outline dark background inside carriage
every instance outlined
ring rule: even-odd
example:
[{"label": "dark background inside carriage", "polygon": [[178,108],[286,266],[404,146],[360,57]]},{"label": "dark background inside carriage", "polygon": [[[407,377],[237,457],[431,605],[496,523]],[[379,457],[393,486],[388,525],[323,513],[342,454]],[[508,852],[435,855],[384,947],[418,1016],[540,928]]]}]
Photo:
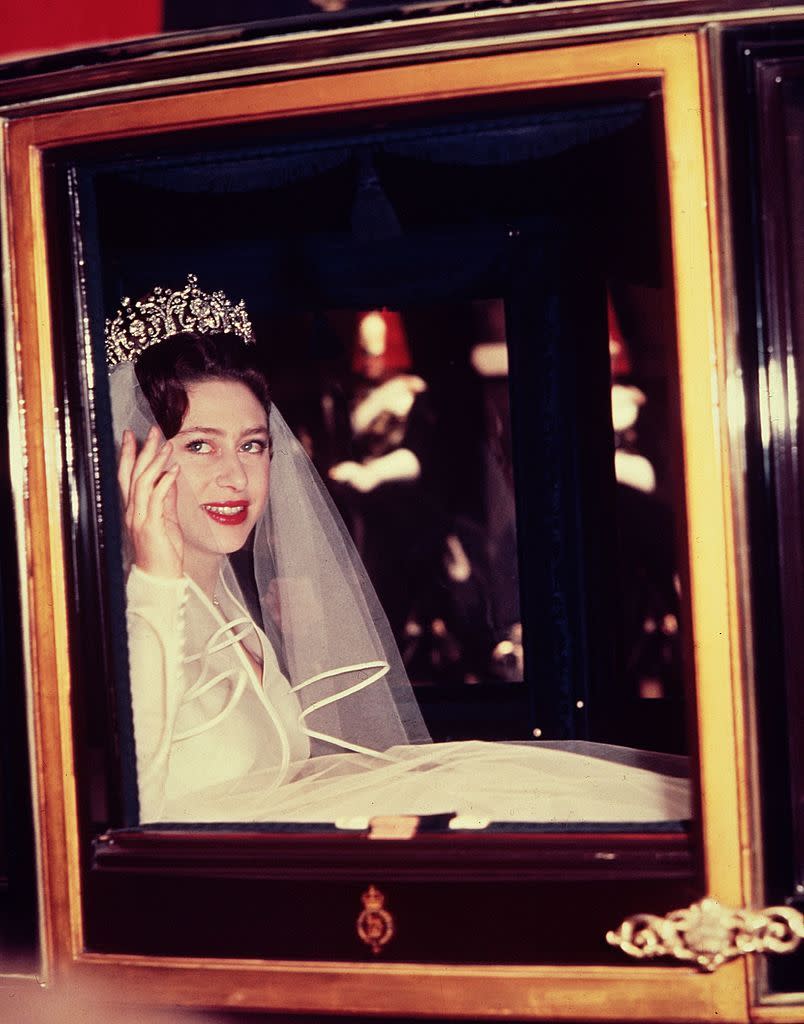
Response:
[{"label": "dark background inside carriage", "polygon": [[[37,948],[37,915],[36,866],[27,718],[25,705],[22,613],[20,606],[21,587],[18,569],[17,534],[15,523],[12,464],[19,453],[14,451],[10,442],[0,446],[0,590],[0,960],[7,972],[29,971],[34,967]],[[0,371],[0,404],[8,408],[8,390],[4,363]]]},{"label": "dark background inside carriage", "polygon": [[[486,303],[504,302],[508,349],[513,473],[516,486],[519,598],[524,629],[524,679],[518,683],[486,677],[470,687],[448,679],[417,680],[421,706],[435,738],[499,738],[589,739],[676,752],[685,750],[680,636],[662,652],[666,682],[662,700],[641,700],[628,661],[629,573],[651,565],[658,588],[672,589],[684,516],[678,514],[679,449],[672,415],[672,322],[665,321],[668,267],[662,245],[663,163],[654,141],[650,104],[635,101],[579,108],[570,105],[524,114],[409,125],[404,117],[370,130],[265,139],[240,135],[199,151],[168,146],[78,161],[73,184],[80,214],[74,235],[84,261],[89,314],[95,335],[122,295],[141,295],[159,281],[180,287],[189,269],[197,273],[202,287],[222,289],[247,301],[279,405],[290,418],[342,373],[349,357],[331,325],[338,313],[389,306],[420,326],[409,334],[415,371],[441,396],[440,418],[449,425],[442,466],[453,464],[447,490],[460,509],[482,505],[480,383],[469,373],[472,311]],[[663,483],[655,498],[622,498],[614,481],[605,279],[625,298],[625,327],[635,335],[634,380],[652,385],[657,463]],[[104,515],[99,615],[109,624],[107,662],[126,677],[117,522]],[[123,682],[113,709],[118,725],[112,761],[123,761],[123,821],[134,822],[130,711]],[[107,397],[98,388],[94,425],[101,475],[93,501],[115,506]],[[81,750],[101,750],[108,727],[100,699],[83,704]],[[100,785],[94,786],[94,821],[118,820]],[[635,559],[629,549],[640,526],[645,547]],[[76,589],[77,602],[92,600],[90,585]],[[102,372],[101,346],[96,345],[96,372]]]}]

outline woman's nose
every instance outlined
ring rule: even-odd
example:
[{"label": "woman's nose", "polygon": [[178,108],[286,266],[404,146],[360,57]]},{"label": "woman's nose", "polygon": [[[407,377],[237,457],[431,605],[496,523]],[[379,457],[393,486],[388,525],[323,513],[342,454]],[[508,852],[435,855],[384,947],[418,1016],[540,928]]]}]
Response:
[{"label": "woman's nose", "polygon": [[237,452],[223,452],[218,467],[216,481],[218,485],[237,490],[241,490],[245,488],[247,481],[247,476]]}]

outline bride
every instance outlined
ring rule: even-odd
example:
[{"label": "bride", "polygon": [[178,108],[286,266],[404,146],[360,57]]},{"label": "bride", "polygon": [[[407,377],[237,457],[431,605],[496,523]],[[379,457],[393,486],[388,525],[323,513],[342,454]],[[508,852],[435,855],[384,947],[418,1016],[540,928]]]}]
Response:
[{"label": "bride", "polygon": [[375,814],[454,814],[453,827],[482,827],[490,821],[663,821],[689,817],[688,782],[642,767],[639,753],[586,745],[583,755],[560,743],[431,743],[384,615],[353,545],[310,461],[271,401],[247,313],[220,293],[204,294],[191,274],[183,290],[157,289],[134,304],[127,300],[107,327],[106,343],[115,431],[120,443],[119,478],[128,543],[127,604],[131,695],[141,822],[262,821],[326,822],[360,829]]}]

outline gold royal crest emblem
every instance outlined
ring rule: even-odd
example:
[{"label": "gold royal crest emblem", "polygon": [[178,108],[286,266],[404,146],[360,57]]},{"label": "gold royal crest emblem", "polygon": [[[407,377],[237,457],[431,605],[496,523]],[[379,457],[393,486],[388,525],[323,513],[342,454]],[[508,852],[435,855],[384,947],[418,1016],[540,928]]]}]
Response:
[{"label": "gold royal crest emblem", "polygon": [[374,885],[370,885],[362,897],[363,909],[358,916],[356,924],[357,934],[362,941],[371,947],[373,953],[378,954],[394,935],[395,929],[393,917],[385,907],[385,897]]}]

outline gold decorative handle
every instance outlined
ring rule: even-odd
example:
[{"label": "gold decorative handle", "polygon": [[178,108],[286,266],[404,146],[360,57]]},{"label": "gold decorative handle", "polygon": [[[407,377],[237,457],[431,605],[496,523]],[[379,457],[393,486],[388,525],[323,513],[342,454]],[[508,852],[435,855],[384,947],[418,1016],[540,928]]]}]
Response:
[{"label": "gold decorative handle", "polygon": [[389,911],[384,908],[385,896],[375,886],[371,885],[362,896],[363,909],[358,916],[356,924],[357,934],[362,941],[371,947],[373,953],[378,954],[381,950],[392,938],[395,932],[395,922]]},{"label": "gold decorative handle", "polygon": [[626,919],[617,931],[610,931],[606,937],[609,944],[619,946],[626,954],[638,958],[670,956],[682,961],[690,961],[705,971],[713,971],[726,961],[748,953],[785,953],[795,951],[804,936],[804,915],[793,908],[778,906],[758,910],[736,910],[725,907],[712,898],[706,898],[684,909],[674,911],[664,917],[648,914],[637,914]]}]

